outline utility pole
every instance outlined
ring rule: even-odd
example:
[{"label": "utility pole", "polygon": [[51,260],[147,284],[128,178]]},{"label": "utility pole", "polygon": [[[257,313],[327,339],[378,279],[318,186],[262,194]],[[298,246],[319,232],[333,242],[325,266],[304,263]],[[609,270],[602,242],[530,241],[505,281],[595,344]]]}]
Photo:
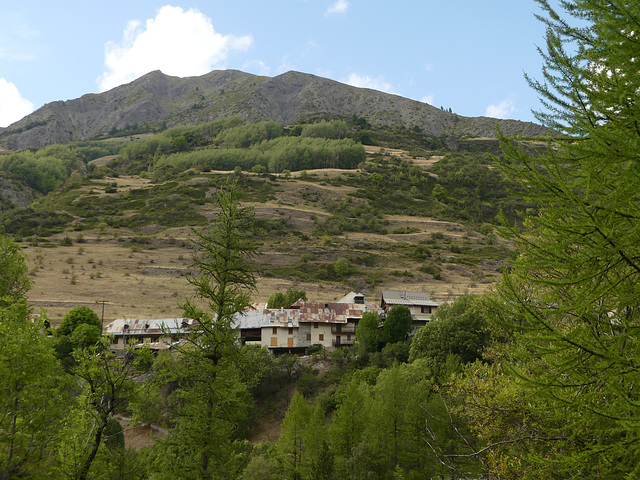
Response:
[{"label": "utility pole", "polygon": [[100,301],[96,301],[97,304],[102,304],[101,323],[101,334],[104,329],[104,316],[105,304],[109,302],[106,300],[102,300]]}]

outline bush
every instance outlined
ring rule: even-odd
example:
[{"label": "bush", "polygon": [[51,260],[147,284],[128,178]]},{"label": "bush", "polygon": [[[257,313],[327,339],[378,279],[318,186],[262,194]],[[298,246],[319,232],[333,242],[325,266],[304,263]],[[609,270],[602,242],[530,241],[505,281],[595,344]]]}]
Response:
[{"label": "bush", "polygon": [[72,246],[73,244],[71,237],[67,236],[66,236],[60,241],[60,245],[63,246]]}]

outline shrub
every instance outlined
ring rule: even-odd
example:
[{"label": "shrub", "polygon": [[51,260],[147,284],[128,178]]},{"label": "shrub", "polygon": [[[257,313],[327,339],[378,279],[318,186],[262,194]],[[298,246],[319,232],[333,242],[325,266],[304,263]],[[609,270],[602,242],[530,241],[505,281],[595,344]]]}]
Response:
[{"label": "shrub", "polygon": [[60,245],[63,246],[71,246],[73,245],[73,241],[72,240],[69,236],[65,236],[60,242]]}]

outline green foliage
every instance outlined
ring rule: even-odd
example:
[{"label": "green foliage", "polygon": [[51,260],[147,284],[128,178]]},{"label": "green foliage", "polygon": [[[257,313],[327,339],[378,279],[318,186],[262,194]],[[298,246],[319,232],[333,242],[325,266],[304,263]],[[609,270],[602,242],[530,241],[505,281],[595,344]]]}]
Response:
[{"label": "green foliage", "polygon": [[227,146],[231,148],[247,148],[255,144],[261,143],[263,141],[275,139],[282,135],[282,129],[280,125],[272,121],[264,121],[253,124],[241,125],[225,130],[218,138]]},{"label": "green foliage", "polygon": [[449,355],[457,355],[463,363],[469,363],[481,358],[482,350],[488,341],[488,328],[481,305],[473,296],[462,296],[450,305],[446,304],[440,306],[427,324],[416,332],[411,345],[410,361],[420,358],[433,358],[437,364],[444,365]]},{"label": "green foliage", "polygon": [[104,431],[105,439],[105,445],[111,449],[124,449],[125,443],[124,435],[122,426],[118,420],[114,418],[108,419],[108,421]]},{"label": "green foliage", "polygon": [[101,321],[97,314],[92,309],[87,306],[79,306],[71,309],[65,316],[56,332],[58,336],[71,336],[80,325],[87,325],[99,328],[101,332],[102,325]]},{"label": "green foliage", "polygon": [[290,308],[294,303],[300,299],[306,301],[307,297],[306,292],[303,290],[292,288],[288,288],[284,294],[280,292],[276,292],[272,294],[269,298],[267,302],[267,307],[272,309],[285,308]]},{"label": "green foliage", "polygon": [[274,460],[266,456],[253,456],[242,473],[241,480],[279,480],[277,466]]},{"label": "green foliage", "polygon": [[[60,453],[62,460],[62,467],[66,474],[79,480],[85,480],[90,477],[90,473],[101,446],[108,440],[107,431],[114,433],[113,414],[122,413],[131,398],[137,394],[141,387],[133,375],[136,364],[131,357],[135,356],[135,352],[131,350],[127,359],[118,359],[108,349],[109,343],[108,339],[102,339],[99,345],[89,348],[78,349],[74,351],[75,365],[73,373],[81,390],[73,407],[69,410],[64,432],[65,437],[60,446]],[[116,449],[123,441],[114,439],[108,446]]]},{"label": "green foliage", "polygon": [[[457,435],[451,425],[452,412],[448,411],[441,395],[437,393],[425,362],[419,361],[412,364],[396,364],[382,371],[369,369],[357,372],[342,383],[335,394],[337,406],[328,430],[329,445],[334,457],[335,470],[338,478],[392,478],[392,473],[398,469],[405,471],[408,478],[430,478],[445,474],[453,475],[457,478],[471,477],[477,466],[461,455],[457,464],[450,459],[462,452],[461,445],[455,441]],[[460,426],[458,432],[468,434],[467,428]]]},{"label": "green foliage", "polygon": [[[275,292],[270,295],[267,301],[267,307],[273,309],[284,308],[285,303],[284,294],[281,292]],[[290,305],[286,307],[287,309]]]},{"label": "green foliage", "polygon": [[68,236],[62,237],[64,238],[60,241],[60,245],[63,246],[72,246],[73,244],[72,238],[67,235]]},{"label": "green foliage", "polygon": [[323,221],[319,219],[315,219],[316,228],[314,233],[318,234],[323,233],[330,235],[340,235],[343,231],[366,232],[383,234],[387,234],[386,223],[382,219],[382,215],[375,211],[375,207],[368,200],[358,200],[348,197],[344,202],[327,202],[326,207],[333,214]]},{"label": "green foliage", "polygon": [[448,153],[432,167],[432,171],[438,175],[438,183],[433,187],[432,196],[447,206],[441,214],[446,218],[458,218],[479,225],[488,221],[495,222],[500,211],[512,222],[519,218],[517,212],[535,206],[523,201],[521,197],[513,195],[513,190],[518,191],[520,187],[515,182],[507,180],[500,170],[492,167],[495,162],[493,157],[465,152],[458,153]]},{"label": "green foliage", "polygon": [[305,442],[305,434],[312,411],[310,407],[302,394],[296,391],[293,396],[290,402],[281,427],[282,432],[276,445],[277,456],[280,467],[286,478],[297,479],[302,479],[304,466],[308,465],[307,456],[310,454],[309,447]]},{"label": "green foliage", "polygon": [[346,277],[351,271],[351,266],[349,260],[343,257],[337,259],[334,264],[333,268],[336,274],[337,275],[342,278]]},{"label": "green foliage", "polygon": [[571,136],[557,138],[546,151],[534,156],[502,138],[505,160],[500,166],[512,181],[520,183],[523,200],[540,206],[538,211],[524,213],[524,228],[507,230],[519,254],[488,307],[497,335],[504,341],[490,352],[501,369],[476,367],[468,370],[464,393],[486,408],[469,410],[467,415],[489,447],[490,474],[514,478],[634,478],[638,476],[638,398],[637,391],[639,353],[637,284],[640,280],[639,245],[640,192],[637,171],[640,141],[637,126],[640,108],[636,100],[639,83],[633,59],[637,50],[639,4],[630,2],[562,1],[562,12],[541,0],[547,35],[542,81],[531,81],[547,108],[536,116],[549,126]]},{"label": "green foliage", "polygon": [[86,348],[95,346],[98,342],[102,333],[102,327],[101,320],[93,310],[86,306],[80,306],[72,308],[63,319],[59,327],[55,332],[55,341],[54,345],[57,358],[60,359],[65,369],[70,370],[75,365],[74,352],[78,349]]},{"label": "green foliage", "polygon": [[421,272],[432,275],[435,280],[442,280],[442,272],[441,268],[436,265],[432,263],[425,263],[420,266],[419,269]]},{"label": "green foliage", "polygon": [[[254,268],[250,261],[255,246],[247,240],[247,233],[252,227],[253,211],[238,204],[238,184],[232,183],[217,191],[216,200],[220,212],[209,229],[195,231],[196,253],[194,259],[198,269],[197,275],[188,279],[203,302],[197,303],[188,300],[183,304],[184,316],[197,320],[198,328],[189,336],[179,355],[160,365],[157,380],[162,385],[172,384],[177,386],[166,399],[167,407],[172,414],[172,424],[167,441],[162,444],[165,460],[156,467],[176,478],[189,471],[190,478],[238,478],[248,462],[246,445],[237,439],[237,433],[247,414],[249,401],[247,381],[259,382],[255,375],[246,375],[242,372],[243,354],[236,341],[235,316],[250,305],[249,292],[255,288]],[[200,307],[200,303],[206,303],[206,311]]]},{"label": "green foliage", "polygon": [[266,173],[267,171],[266,167],[263,165],[259,164],[252,166],[252,172],[257,174],[262,175]]},{"label": "green foliage", "polygon": [[171,153],[174,148],[174,144],[172,143],[171,139],[163,135],[157,135],[147,139],[137,140],[129,144],[120,151],[118,159],[110,163],[109,166],[123,173],[138,173],[139,171],[148,169],[153,163],[154,158]]},{"label": "green foliage", "polygon": [[447,198],[447,194],[446,190],[442,184],[436,184],[433,189],[432,194],[434,198],[441,202],[445,202],[446,204]]},{"label": "green foliage", "polygon": [[170,165],[180,170],[184,170],[200,164],[205,170],[232,170],[239,165],[243,170],[252,170],[255,166],[260,165],[275,173],[281,172],[285,170],[294,171],[319,168],[354,168],[365,159],[365,152],[361,146],[348,139],[338,140],[329,140],[317,138],[287,137],[281,137],[271,140],[265,140],[255,146],[247,148],[204,149],[191,152],[163,157],[158,159],[155,165],[159,167]]},{"label": "green foliage", "polygon": [[30,151],[0,156],[0,170],[9,173],[22,181],[30,187],[42,193],[47,193],[52,191],[61,186],[67,176],[64,161],[58,158],[36,154]]},{"label": "green foliage", "polygon": [[127,123],[123,128],[112,127],[109,132],[109,136],[113,137],[117,137],[134,135],[148,133],[155,130],[149,125],[145,124],[137,124],[139,123],[129,124]]},{"label": "green foliage", "polygon": [[407,339],[412,327],[412,316],[408,307],[404,305],[394,305],[389,311],[383,324],[384,340],[387,343],[394,343],[406,340]]},{"label": "green foliage", "polygon": [[7,237],[0,235],[0,276],[0,307],[7,306],[23,298],[30,287],[31,282],[27,275],[28,270],[19,245]]},{"label": "green foliage", "polygon": [[70,214],[64,213],[49,211],[42,208],[36,209],[30,207],[23,209],[16,209],[3,214],[4,225],[0,226],[8,234],[18,235],[27,237],[31,236],[46,237],[64,231],[65,227],[73,218]]},{"label": "green foliage", "polygon": [[315,123],[305,124],[299,134],[304,137],[308,137],[332,139],[339,139],[346,138],[348,134],[348,127],[346,122],[342,120],[323,121],[325,120]]},{"label": "green foliage", "polygon": [[194,241],[197,251],[194,259],[199,269],[199,276],[189,277],[189,282],[195,287],[198,295],[207,300],[210,314],[204,312],[191,302],[187,301],[183,307],[188,318],[201,318],[202,335],[213,336],[203,343],[198,342],[201,349],[213,348],[205,354],[212,359],[220,358],[222,351],[217,351],[216,343],[220,343],[222,349],[234,344],[232,337],[235,333],[232,327],[235,314],[243,311],[250,306],[250,291],[255,290],[255,267],[249,260],[255,253],[255,246],[247,237],[253,227],[254,214],[251,208],[240,206],[238,199],[238,184],[230,182],[226,187],[219,190],[216,195],[216,202],[220,211],[212,225],[206,229],[194,230],[196,237]]},{"label": "green foliage", "polygon": [[359,321],[356,331],[356,336],[359,346],[359,353],[364,354],[368,352],[373,352],[377,350],[380,338],[380,319],[377,313],[373,312],[365,312]]},{"label": "green foliage", "polygon": [[62,185],[72,172],[80,170],[83,164],[82,155],[73,147],[62,145],[51,145],[35,152],[26,150],[15,153],[0,155],[0,170],[10,174],[20,180],[28,186],[44,194],[51,192]]},{"label": "green foliage", "polygon": [[10,306],[0,307],[0,379],[2,385],[0,392],[0,477],[5,478],[39,478],[45,472],[53,472],[55,467],[55,448],[59,439],[69,398],[69,384],[53,353],[51,342],[40,331],[41,326],[28,321],[25,305],[18,301]]}]

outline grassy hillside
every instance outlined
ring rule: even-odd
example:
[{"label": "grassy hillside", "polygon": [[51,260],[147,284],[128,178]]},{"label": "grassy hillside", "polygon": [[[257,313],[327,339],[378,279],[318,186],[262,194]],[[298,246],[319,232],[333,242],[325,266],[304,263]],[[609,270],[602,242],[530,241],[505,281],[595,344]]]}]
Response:
[{"label": "grassy hillside", "polygon": [[[133,141],[106,141],[69,145],[59,149],[58,156],[84,159],[60,184],[28,208],[13,208],[3,215],[3,230],[24,244],[34,286],[29,295],[32,305],[45,308],[55,323],[74,305],[88,304],[101,313],[103,301],[105,321],[119,317],[165,317],[181,315],[178,303],[193,292],[186,279],[191,267],[190,230],[204,226],[216,213],[211,205],[212,193],[231,175],[243,188],[243,202],[254,207],[257,219],[255,237],[260,246],[256,260],[260,276],[255,301],[264,301],[274,291],[293,287],[306,289],[310,300],[332,300],[352,290],[362,291],[376,302],[383,287],[430,291],[435,300],[449,301],[464,293],[480,293],[494,282],[513,254],[493,231],[499,209],[513,219],[516,210],[526,206],[513,204],[500,174],[492,167],[490,154],[499,152],[496,139],[457,139],[453,151],[444,138],[433,138],[408,129],[358,125],[358,118],[351,122],[290,126],[272,140],[260,138],[260,124],[244,126],[233,121],[220,128],[206,127],[173,130]],[[288,161],[284,152],[296,146],[295,159],[307,158],[307,165],[322,164],[341,165],[339,149],[365,132],[369,135],[367,147],[355,142],[349,149],[363,149],[359,163],[346,163],[350,168],[281,169],[271,160]],[[229,153],[251,162],[240,167],[227,162],[226,171],[212,170],[221,157]],[[323,130],[325,136],[335,136],[330,127],[346,127],[345,139],[318,138],[313,132]],[[317,155],[321,144],[328,158],[313,159],[301,145],[313,141],[310,146]],[[338,275],[333,266],[341,258],[349,260],[349,272]],[[22,157],[14,153],[11,162],[0,156],[0,165],[15,166]],[[168,145],[175,150],[159,155],[158,151]],[[243,135],[253,132],[257,137],[244,142]]]}]

